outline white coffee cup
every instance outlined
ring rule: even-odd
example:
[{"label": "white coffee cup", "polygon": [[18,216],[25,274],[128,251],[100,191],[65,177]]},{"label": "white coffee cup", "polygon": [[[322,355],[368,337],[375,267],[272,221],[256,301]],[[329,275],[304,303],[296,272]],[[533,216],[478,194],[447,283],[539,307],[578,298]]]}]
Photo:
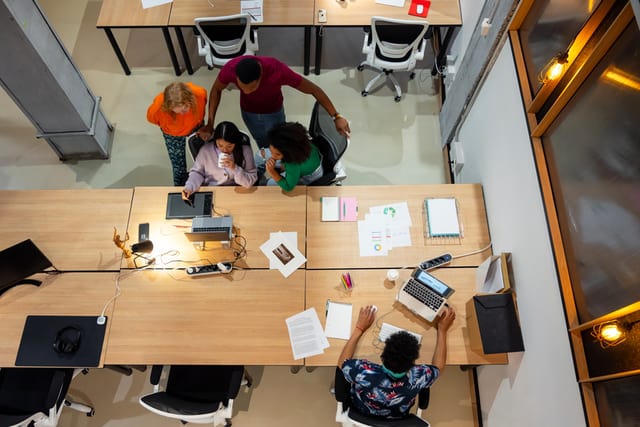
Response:
[{"label": "white coffee cup", "polygon": [[394,281],[398,279],[399,277],[399,272],[395,269],[389,269],[387,272],[387,279],[390,281]]},{"label": "white coffee cup", "polygon": [[222,168],[223,166],[224,168],[224,161],[227,159],[233,161],[233,156],[234,155],[221,152],[221,153],[218,154],[218,167]]}]

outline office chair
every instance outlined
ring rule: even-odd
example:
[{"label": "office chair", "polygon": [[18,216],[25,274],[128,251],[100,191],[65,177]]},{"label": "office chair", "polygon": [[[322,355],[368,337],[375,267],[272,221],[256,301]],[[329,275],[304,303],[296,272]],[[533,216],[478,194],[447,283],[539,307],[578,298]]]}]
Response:
[{"label": "office chair", "polygon": [[66,398],[67,391],[74,376],[80,373],[82,369],[62,368],[1,368],[0,373],[0,426],[19,426],[52,427],[56,426],[62,410],[65,406],[84,413],[89,417],[94,415],[94,409],[86,405],[74,402]]},{"label": "office chair", "polygon": [[[206,141],[202,140],[197,133],[193,133],[187,137],[187,145],[191,154],[193,160],[195,161],[197,155],[202,147],[207,143],[216,143],[213,139]],[[248,134],[244,131],[240,131],[242,138],[241,145],[250,145],[250,138]]]},{"label": "office chair", "polygon": [[346,179],[346,173],[341,164],[340,160],[346,151],[349,145],[349,138],[338,133],[335,127],[333,119],[325,109],[317,102],[315,102],[312,112],[308,130],[314,144],[323,156],[323,163],[324,175],[317,180],[309,184],[311,186],[336,185],[341,185],[341,181]]},{"label": "office chair", "polygon": [[251,19],[249,14],[238,14],[229,16],[213,17],[204,17],[195,19],[197,46],[198,44],[198,54],[204,57],[210,71],[215,66],[221,67],[233,58],[244,55],[254,55],[258,48],[258,38],[257,31],[251,28]]},{"label": "office chair", "polygon": [[340,368],[336,367],[334,380],[335,388],[335,397],[337,402],[336,421],[344,427],[430,427],[429,423],[421,418],[421,412],[428,407],[430,395],[430,389],[426,388],[421,390],[418,396],[418,408],[416,414],[411,414],[404,418],[400,419],[386,419],[362,414],[351,407],[351,400],[350,393],[351,385],[345,378]]},{"label": "office chair", "polygon": [[230,427],[233,408],[233,400],[237,395],[242,384],[251,387],[251,378],[245,371],[244,366],[220,366],[174,365],[170,367],[165,390],[160,392],[159,383],[163,366],[153,366],[151,373],[150,381],[154,386],[154,392],[140,397],[139,401],[141,405],[151,412],[170,418],[177,419],[184,423],[209,424],[217,425],[223,422],[225,426]]},{"label": "office chair", "polygon": [[367,58],[356,68],[361,72],[366,65],[375,69],[380,72],[369,82],[361,93],[363,97],[368,95],[371,89],[379,79],[385,76],[393,83],[396,92],[395,101],[400,102],[402,95],[402,91],[398,82],[392,72],[397,71],[410,71],[410,80],[415,77],[414,69],[417,61],[423,59],[426,46],[426,40],[431,37],[431,32],[427,34],[429,24],[425,21],[414,21],[374,16],[371,20],[371,30],[366,32],[362,52]]}]

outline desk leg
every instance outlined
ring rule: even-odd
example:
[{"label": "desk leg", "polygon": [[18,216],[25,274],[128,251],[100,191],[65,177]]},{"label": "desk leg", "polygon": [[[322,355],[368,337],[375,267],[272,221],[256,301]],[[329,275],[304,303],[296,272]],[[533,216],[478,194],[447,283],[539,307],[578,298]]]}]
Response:
[{"label": "desk leg", "polygon": [[131,73],[127,63],[123,54],[119,47],[117,42],[110,28],[104,28],[105,33],[118,59],[123,70],[126,75],[130,75]]},{"label": "desk leg", "polygon": [[189,75],[195,74],[193,70],[189,55],[183,35],[182,30],[181,32],[181,27],[175,27],[174,29],[182,54],[184,60],[185,66]]},{"label": "desk leg", "polygon": [[315,74],[318,75],[320,74],[321,65],[322,37],[324,30],[323,26],[316,26],[316,32],[315,36],[316,40],[315,63]]},{"label": "desk leg", "polygon": [[179,76],[181,73],[181,71],[178,63],[176,54],[168,28],[169,27],[162,27],[162,30],[166,45],[169,52],[170,57],[176,76]]},{"label": "desk leg", "polygon": [[310,60],[311,26],[305,26],[304,29],[304,76],[309,75],[310,69]]}]

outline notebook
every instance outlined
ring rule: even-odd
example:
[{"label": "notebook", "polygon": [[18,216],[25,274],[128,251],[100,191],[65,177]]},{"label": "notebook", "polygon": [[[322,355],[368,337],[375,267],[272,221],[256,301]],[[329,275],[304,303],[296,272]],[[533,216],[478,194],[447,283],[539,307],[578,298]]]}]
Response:
[{"label": "notebook", "polygon": [[455,291],[450,287],[429,273],[417,267],[413,272],[411,277],[403,284],[397,295],[396,299],[414,313],[430,322],[432,322],[442,310],[448,299]]},{"label": "notebook", "polygon": [[182,199],[181,193],[169,193],[167,199],[166,219],[187,219],[199,216],[211,216],[213,207],[213,192],[197,192],[193,194],[193,201],[192,206]]},{"label": "notebook", "polygon": [[427,220],[427,229],[430,237],[445,237],[460,236],[460,225],[458,219],[458,212],[455,198],[427,198],[425,201],[425,209]]}]

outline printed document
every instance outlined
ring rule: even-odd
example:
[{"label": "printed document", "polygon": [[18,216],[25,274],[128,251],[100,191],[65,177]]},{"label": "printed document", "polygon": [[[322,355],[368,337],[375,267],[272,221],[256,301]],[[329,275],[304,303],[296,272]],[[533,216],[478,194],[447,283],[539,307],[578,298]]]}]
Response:
[{"label": "printed document", "polygon": [[330,346],[324,334],[315,308],[311,308],[286,319],[293,355],[295,360],[324,353],[324,349]]},{"label": "printed document", "polygon": [[335,338],[347,340],[350,338],[351,331],[352,309],[352,304],[348,303],[338,302],[329,300],[327,303],[325,333],[326,338]]},{"label": "printed document", "polygon": [[263,13],[263,0],[241,0],[241,9],[240,13],[245,13],[250,15],[252,24],[264,22]]},{"label": "printed document", "polygon": [[143,9],[159,6],[165,4],[170,3],[174,0],[141,0],[142,5]]}]

